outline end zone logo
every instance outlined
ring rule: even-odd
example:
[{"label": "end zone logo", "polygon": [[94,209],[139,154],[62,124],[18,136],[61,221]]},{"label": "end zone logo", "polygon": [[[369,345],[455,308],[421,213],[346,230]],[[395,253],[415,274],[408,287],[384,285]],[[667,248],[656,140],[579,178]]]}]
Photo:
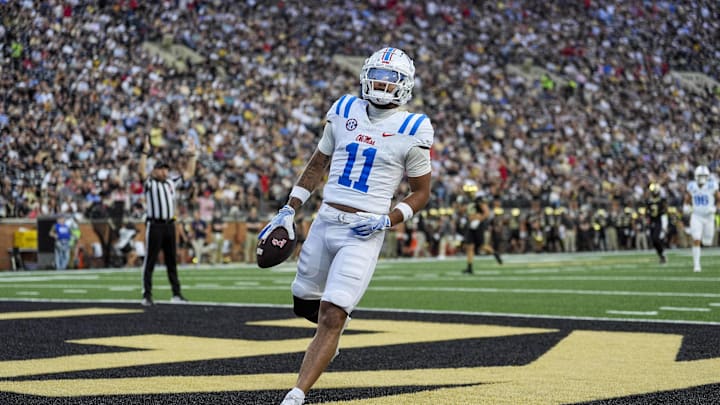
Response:
[{"label": "end zone logo", "polygon": [[[308,404],[350,401],[354,404],[461,404],[502,403],[525,404],[574,403],[618,399],[632,403],[696,403],[695,388],[720,389],[720,349],[716,348],[718,326],[605,322],[552,319],[503,319],[469,315],[365,312],[354,318],[340,340],[340,353],[308,394]],[[136,305],[106,307],[44,303],[21,308],[4,305],[1,309],[10,316],[0,318],[6,327],[1,329],[0,394],[1,403],[125,403],[144,400],[161,403],[218,403],[221,394],[223,403],[279,403],[286,391],[294,385],[302,357],[315,326],[304,319],[292,318],[288,308],[253,307],[249,308],[197,305],[160,305],[143,311]],[[52,324],[53,334],[44,332]],[[44,339],[32,339],[40,332]]]}]

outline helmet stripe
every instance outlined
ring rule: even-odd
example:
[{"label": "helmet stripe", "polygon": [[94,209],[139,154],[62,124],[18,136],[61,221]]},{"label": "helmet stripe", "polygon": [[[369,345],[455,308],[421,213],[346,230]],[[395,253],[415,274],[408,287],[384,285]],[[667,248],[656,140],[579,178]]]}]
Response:
[{"label": "helmet stripe", "polygon": [[388,62],[390,61],[392,57],[394,52],[394,48],[387,48],[383,56],[382,60],[386,62]]},{"label": "helmet stripe", "polygon": [[412,113],[409,115],[408,115],[400,128],[398,132],[401,133],[403,133],[410,122],[416,114]]},{"label": "helmet stripe", "polygon": [[357,99],[357,97],[356,96],[352,96],[346,105],[344,111],[344,118],[348,118],[351,106]]},{"label": "helmet stripe", "polygon": [[415,122],[409,134],[410,136],[414,136],[419,128],[419,127],[421,123],[427,116],[423,114],[415,121]]},{"label": "helmet stripe", "polygon": [[338,115],[340,115],[340,110],[341,106],[344,101],[348,96],[347,94],[346,94],[342,96],[337,103],[336,108],[335,114]]}]

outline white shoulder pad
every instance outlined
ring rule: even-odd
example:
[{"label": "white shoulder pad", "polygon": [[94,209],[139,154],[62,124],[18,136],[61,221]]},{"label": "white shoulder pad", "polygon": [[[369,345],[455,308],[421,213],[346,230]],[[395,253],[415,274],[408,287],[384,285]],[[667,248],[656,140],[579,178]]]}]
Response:
[{"label": "white shoulder pad", "polygon": [[356,96],[345,94],[336,101],[327,112],[326,117],[329,121],[336,117],[348,118],[352,107],[358,101],[363,101]]},{"label": "white shoulder pad", "polygon": [[411,137],[415,146],[416,145],[425,148],[429,148],[432,146],[434,137],[434,129],[429,118],[424,114],[410,113],[402,123],[398,131],[398,133],[406,135]]}]

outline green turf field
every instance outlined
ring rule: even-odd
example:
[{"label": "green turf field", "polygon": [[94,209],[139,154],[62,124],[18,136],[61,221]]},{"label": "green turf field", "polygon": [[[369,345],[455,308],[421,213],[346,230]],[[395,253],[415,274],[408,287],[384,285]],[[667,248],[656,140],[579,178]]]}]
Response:
[{"label": "green turf field", "polygon": [[[431,259],[381,261],[367,293],[360,304],[360,308],[397,309],[508,315],[709,322],[720,323],[720,249],[703,249],[703,273],[692,273],[690,250],[673,250],[668,253],[669,263],[660,266],[654,253],[621,252],[598,254],[547,254],[506,256],[504,265],[498,266],[491,257],[478,257],[474,264],[475,275],[463,275],[464,259],[459,257],[442,261]],[[140,268],[117,270],[89,270],[0,272],[0,300],[38,300],[55,299],[77,301],[103,300],[139,302],[141,295],[141,279]],[[289,287],[294,275],[294,263],[287,263],[269,270],[241,265],[182,267],[180,273],[184,295],[192,302],[288,305],[292,302]],[[157,302],[167,301],[171,296],[164,266],[157,266],[154,278],[154,297]]]}]

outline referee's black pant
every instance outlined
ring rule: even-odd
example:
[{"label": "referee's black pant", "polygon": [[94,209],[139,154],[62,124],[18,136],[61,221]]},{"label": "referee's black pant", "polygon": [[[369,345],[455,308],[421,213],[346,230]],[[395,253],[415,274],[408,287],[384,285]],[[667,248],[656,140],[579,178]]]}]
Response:
[{"label": "referee's black pant", "polygon": [[147,250],[143,266],[143,298],[152,298],[152,277],[155,265],[160,251],[162,250],[164,254],[164,259],[167,269],[168,278],[172,288],[173,296],[181,295],[181,289],[177,271],[176,251],[177,253],[176,230],[174,221],[162,223],[147,221],[146,242]]}]

